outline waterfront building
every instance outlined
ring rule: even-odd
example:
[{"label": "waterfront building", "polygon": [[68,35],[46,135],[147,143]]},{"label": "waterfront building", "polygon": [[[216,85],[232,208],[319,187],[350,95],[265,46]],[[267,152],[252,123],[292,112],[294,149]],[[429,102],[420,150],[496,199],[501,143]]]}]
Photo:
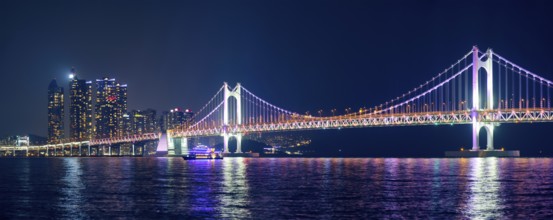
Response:
[{"label": "waterfront building", "polygon": [[90,140],[92,136],[92,82],[79,79],[78,78],[74,69],[72,69],[70,77],[70,81],[69,85],[70,89],[69,93],[70,97],[70,104],[69,108],[70,114],[70,139],[77,141]]},{"label": "waterfront building", "polygon": [[95,138],[111,138],[125,135],[123,115],[127,112],[127,85],[116,82],[114,78],[110,79],[106,77],[105,78],[96,80],[96,92],[95,115]]},{"label": "waterfront building", "polygon": [[189,126],[192,120],[193,112],[189,109],[187,109],[183,111],[179,108],[175,108],[168,111],[164,111],[162,114],[160,121],[160,125],[161,131],[165,132],[169,129],[173,129],[179,126]]},{"label": "waterfront building", "polygon": [[189,126],[192,125],[193,121],[193,118],[194,114],[192,110],[188,109],[187,108],[184,112],[184,118],[185,126]]},{"label": "waterfront building", "polygon": [[55,144],[60,143],[64,136],[64,92],[63,87],[59,87],[55,79],[50,82],[48,89],[48,143]]},{"label": "waterfront building", "polygon": [[124,114],[123,119],[125,135],[131,135],[157,132],[159,130],[157,125],[156,118],[156,111],[152,109],[147,109],[145,110],[134,110],[128,113]]},{"label": "waterfront building", "polygon": [[158,122],[159,128],[160,126],[160,131],[164,133],[167,131],[169,125],[168,122],[168,117],[169,111],[163,111],[160,116]]},{"label": "waterfront building", "polygon": [[142,125],[143,124],[144,125],[143,132],[146,133],[150,133],[159,131],[159,129],[157,125],[156,119],[157,114],[156,110],[151,109],[147,109],[143,111],[142,110],[141,114],[143,117]]},{"label": "waterfront building", "polygon": [[48,138],[46,137],[30,134],[25,134],[27,135],[22,135],[10,136],[0,137],[0,146],[17,146],[21,144],[17,142],[19,141],[17,140],[21,140],[21,137],[27,137],[29,142],[29,145],[34,146],[40,146],[48,144]]}]

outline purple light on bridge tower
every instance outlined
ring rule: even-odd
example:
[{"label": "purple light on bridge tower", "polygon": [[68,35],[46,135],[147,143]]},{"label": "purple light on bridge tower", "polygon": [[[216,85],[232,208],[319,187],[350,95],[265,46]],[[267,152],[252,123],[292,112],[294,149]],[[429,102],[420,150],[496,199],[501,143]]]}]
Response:
[{"label": "purple light on bridge tower", "polygon": [[159,139],[158,145],[156,151],[157,152],[166,152],[168,151],[167,134],[163,134]]}]

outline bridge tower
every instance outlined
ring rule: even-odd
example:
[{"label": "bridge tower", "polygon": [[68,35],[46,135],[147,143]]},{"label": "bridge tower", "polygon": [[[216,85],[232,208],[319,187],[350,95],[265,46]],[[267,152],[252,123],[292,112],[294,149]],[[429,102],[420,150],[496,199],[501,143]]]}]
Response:
[{"label": "bridge tower", "polygon": [[223,106],[224,110],[223,117],[223,126],[224,130],[223,134],[224,142],[224,153],[229,153],[228,147],[229,139],[232,135],[236,138],[237,142],[237,148],[236,153],[242,153],[241,149],[242,133],[232,133],[228,130],[229,124],[229,99],[233,96],[236,100],[236,107],[235,111],[236,115],[236,124],[241,125],[242,123],[241,95],[241,86],[239,82],[231,91],[228,85],[225,81],[224,86],[224,101]]},{"label": "bridge tower", "polygon": [[[474,45],[472,56],[473,56],[472,77],[472,98],[473,103],[471,111],[473,131],[472,144],[472,150],[480,150],[479,141],[479,133],[482,128],[484,128],[487,134],[487,145],[486,150],[494,150],[493,144],[494,128],[496,126],[494,123],[484,122],[478,122],[477,119],[481,110],[492,110],[494,109],[493,102],[493,51],[490,49],[487,50],[485,55],[486,59],[485,61],[480,61],[478,48]],[[479,71],[482,67],[486,72],[486,106],[482,109],[480,101],[479,80]]]}]

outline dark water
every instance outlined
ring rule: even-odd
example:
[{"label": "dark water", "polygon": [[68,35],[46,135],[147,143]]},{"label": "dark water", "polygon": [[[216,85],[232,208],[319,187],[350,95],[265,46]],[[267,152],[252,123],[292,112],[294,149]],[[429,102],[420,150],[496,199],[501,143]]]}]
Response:
[{"label": "dark water", "polygon": [[508,218],[553,219],[553,159],[499,159],[495,158],[455,159],[383,159],[282,158],[276,159],[262,158],[227,158],[217,161],[184,161],[179,158],[54,158],[4,159],[0,160],[0,218],[71,218],[117,218],[122,217],[145,218],[256,218],[278,219],[301,218],[323,219],[334,218],[480,218],[487,219]]}]

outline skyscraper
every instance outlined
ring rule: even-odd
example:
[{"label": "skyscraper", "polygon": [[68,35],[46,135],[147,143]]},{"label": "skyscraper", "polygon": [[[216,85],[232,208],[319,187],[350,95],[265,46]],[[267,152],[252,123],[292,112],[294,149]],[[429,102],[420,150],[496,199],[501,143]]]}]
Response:
[{"label": "skyscraper", "polygon": [[63,87],[58,87],[56,80],[55,79],[50,82],[48,89],[48,143],[55,144],[60,143],[64,136],[64,92]]},{"label": "skyscraper", "polygon": [[110,138],[125,135],[124,126],[124,122],[122,119],[127,110],[127,85],[118,83],[114,79],[110,79],[106,77],[106,78],[96,80],[96,92],[95,115],[95,138]]},{"label": "skyscraper", "polygon": [[148,133],[152,133],[158,131],[158,128],[156,118],[156,111],[152,109],[147,109],[142,111],[140,110],[133,110],[126,114],[124,114],[123,118],[125,126],[125,135],[131,135]]},{"label": "skyscraper", "polygon": [[190,109],[185,109],[187,110],[183,111],[179,108],[174,108],[176,109],[172,109],[169,111],[164,111],[162,114],[160,121],[160,129],[162,132],[166,132],[166,130],[172,129],[176,128],[180,126],[187,126],[191,125],[193,113]]},{"label": "skyscraper", "polygon": [[71,80],[69,84],[70,88],[70,138],[81,141],[84,140],[90,140],[92,137],[92,82],[78,79],[73,68],[70,76]]},{"label": "skyscraper", "polygon": [[193,125],[194,121],[193,120],[194,112],[192,110],[188,109],[187,108],[184,112],[184,118],[185,126],[187,127]]},{"label": "skyscraper", "polygon": [[174,108],[176,109],[172,109],[169,111],[164,111],[162,115],[162,132],[164,132],[167,130],[173,129],[184,124],[184,112],[183,112],[178,108]]}]

